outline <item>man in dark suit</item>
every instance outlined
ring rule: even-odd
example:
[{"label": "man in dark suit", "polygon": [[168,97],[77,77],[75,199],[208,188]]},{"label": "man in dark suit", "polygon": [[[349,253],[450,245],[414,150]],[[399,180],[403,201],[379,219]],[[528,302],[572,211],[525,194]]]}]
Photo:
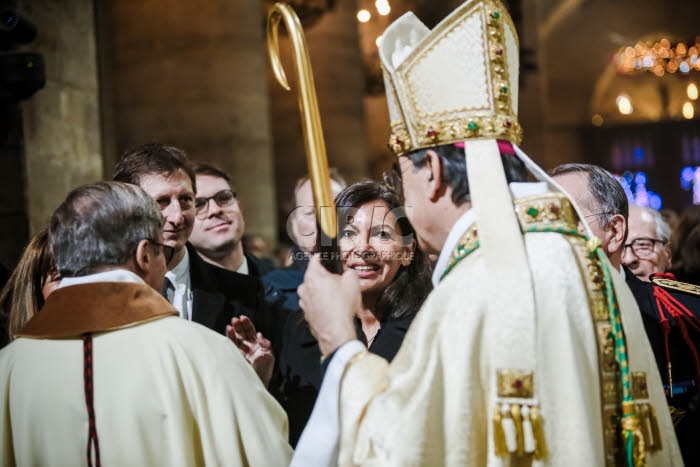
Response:
[{"label": "man in dark suit", "polygon": [[244,314],[255,319],[263,314],[263,295],[260,280],[208,264],[198,256],[193,246],[187,243],[194,224],[196,183],[194,173],[183,150],[158,143],[149,143],[127,150],[115,168],[114,180],[138,185],[152,197],[159,206],[164,218],[164,244],[174,247],[174,255],[167,263],[168,270],[163,292],[179,312],[181,317],[202,324],[219,333],[224,333],[232,318]]},{"label": "man in dark suit", "polygon": [[[553,179],[562,186],[575,201],[594,234],[601,239],[603,248],[614,268],[624,277],[638,304],[647,336],[650,342],[666,392],[680,447],[686,465],[700,465],[700,443],[696,442],[700,430],[700,393],[698,387],[700,376],[700,287],[676,281],[672,276],[663,274],[651,276],[651,282],[643,282],[627,267],[622,264],[623,252],[627,264],[631,264],[631,256],[639,253],[634,251],[637,245],[627,242],[629,205],[622,187],[610,173],[599,167],[586,164],[568,164],[555,168],[552,172]],[[631,240],[637,240],[636,234]]]}]

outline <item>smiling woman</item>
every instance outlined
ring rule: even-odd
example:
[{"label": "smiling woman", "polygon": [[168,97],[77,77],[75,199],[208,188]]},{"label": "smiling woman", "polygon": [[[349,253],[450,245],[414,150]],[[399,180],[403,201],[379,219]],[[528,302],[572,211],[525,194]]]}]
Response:
[{"label": "smiling woman", "polygon": [[[429,264],[425,256],[416,246],[415,233],[404,212],[399,195],[384,184],[369,181],[352,184],[339,193],[334,202],[338,205],[339,245],[343,258],[344,270],[353,270],[360,279],[363,308],[357,315],[355,323],[358,337],[368,347],[369,351],[391,361],[398,352],[409,326],[431,289]],[[277,363],[269,386],[288,414],[291,444],[295,445],[311,413],[321,384],[320,349],[306,322],[302,311],[297,309],[280,315],[280,334],[267,336],[272,343]],[[245,328],[248,323],[235,322],[232,331],[238,339],[232,339],[250,360],[255,358],[256,331],[253,327]],[[270,368],[255,368],[265,382],[269,381]]]},{"label": "smiling woman", "polygon": [[360,317],[367,340],[372,338],[372,323],[386,318],[403,318],[416,312],[429,292],[429,268],[423,254],[416,246],[415,233],[406,215],[398,195],[383,184],[368,181],[352,184],[336,197],[339,220],[339,246],[344,259],[344,269],[354,269],[360,281],[366,316]]}]

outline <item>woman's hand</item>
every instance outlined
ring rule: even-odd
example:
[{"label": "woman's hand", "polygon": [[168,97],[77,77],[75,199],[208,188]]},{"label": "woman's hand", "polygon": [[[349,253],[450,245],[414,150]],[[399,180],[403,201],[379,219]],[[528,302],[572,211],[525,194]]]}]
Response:
[{"label": "woman's hand", "polygon": [[271,343],[260,333],[256,331],[255,327],[249,318],[242,314],[239,318],[233,317],[230,324],[226,328],[226,335],[240,350],[245,358],[251,365],[265,386],[268,386],[272,376],[275,360],[271,347]]}]

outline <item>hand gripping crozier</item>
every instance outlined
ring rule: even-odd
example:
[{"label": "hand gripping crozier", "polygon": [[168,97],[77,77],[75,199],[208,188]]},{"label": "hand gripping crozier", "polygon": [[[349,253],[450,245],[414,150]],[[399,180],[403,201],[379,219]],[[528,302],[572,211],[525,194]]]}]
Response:
[{"label": "hand gripping crozier", "polygon": [[[518,148],[522,132],[517,119],[518,83],[518,41],[513,24],[503,4],[494,0],[468,0],[431,31],[409,12],[385,30],[380,48],[391,121],[390,147],[403,165],[416,151],[456,144],[464,148],[471,210],[451,226],[442,246],[434,277],[435,288],[413,323],[392,365],[350,341],[339,348],[329,363],[317,405],[298,446],[292,465],[530,465],[543,466],[682,465],[659,376],[635,301],[622,278],[610,266],[595,237],[578,234],[579,211],[555,183]],[[518,158],[539,182],[508,184],[502,160],[508,157]],[[404,189],[407,199],[411,193],[405,176],[416,167],[404,170]],[[420,237],[422,220],[409,217]]]}]

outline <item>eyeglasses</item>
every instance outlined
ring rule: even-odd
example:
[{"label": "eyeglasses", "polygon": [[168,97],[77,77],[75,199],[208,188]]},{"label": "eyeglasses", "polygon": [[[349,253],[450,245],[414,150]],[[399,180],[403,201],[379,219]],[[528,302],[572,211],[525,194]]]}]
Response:
[{"label": "eyeglasses", "polygon": [[195,198],[195,208],[196,216],[201,219],[205,218],[208,212],[209,201],[212,200],[220,207],[224,207],[232,205],[236,199],[237,193],[234,191],[229,189],[227,190],[223,190],[216,193],[210,197],[199,197]]},{"label": "eyeglasses", "polygon": [[165,258],[167,264],[170,262],[174,255],[175,251],[174,247],[161,243],[157,242],[153,240],[150,240],[153,244],[158,246],[161,247],[162,252]]},{"label": "eyeglasses", "polygon": [[626,250],[629,247],[632,251],[634,255],[640,258],[647,257],[653,254],[655,246],[657,242],[664,245],[668,242],[659,239],[649,238],[638,238],[623,246]]}]

